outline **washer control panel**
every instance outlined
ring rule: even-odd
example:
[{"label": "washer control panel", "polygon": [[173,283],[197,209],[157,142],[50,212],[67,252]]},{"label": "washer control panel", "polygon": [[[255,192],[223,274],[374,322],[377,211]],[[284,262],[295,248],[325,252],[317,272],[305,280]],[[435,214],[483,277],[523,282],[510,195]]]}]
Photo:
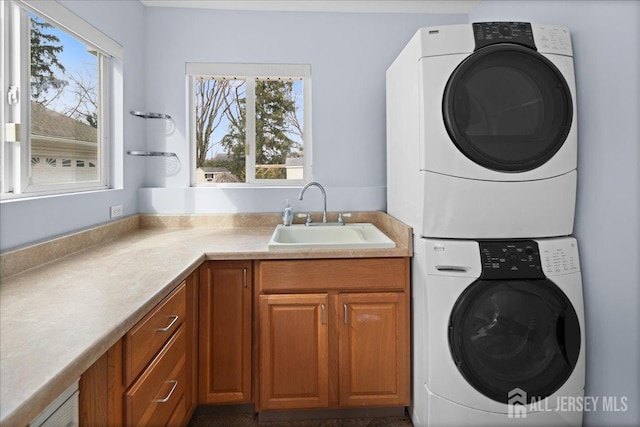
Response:
[{"label": "washer control panel", "polygon": [[480,23],[473,23],[473,28],[475,43],[475,51],[486,46],[498,43],[512,43],[522,45],[536,50],[532,28],[530,23],[518,22],[484,22]]},{"label": "washer control panel", "polygon": [[481,278],[486,279],[536,279],[545,277],[542,267],[538,245],[534,240],[519,240],[517,241],[480,241],[479,243],[482,266],[482,271]]}]

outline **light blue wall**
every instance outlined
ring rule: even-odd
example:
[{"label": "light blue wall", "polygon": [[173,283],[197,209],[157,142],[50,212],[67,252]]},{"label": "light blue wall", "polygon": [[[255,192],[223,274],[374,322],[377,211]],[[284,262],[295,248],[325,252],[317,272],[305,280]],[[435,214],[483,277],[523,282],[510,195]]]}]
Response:
[{"label": "light blue wall", "polygon": [[640,424],[640,316],[640,252],[639,248],[640,188],[640,66],[640,1],[483,1],[470,15],[470,22],[505,20],[535,22],[567,26],[571,30],[576,74],[579,134],[578,187],[575,235],[579,241],[586,309],[587,375],[586,394],[592,396],[628,396],[628,412],[587,412],[584,419],[584,426],[636,426]]},{"label": "light blue wall", "polygon": [[[377,209],[385,207],[385,181],[384,76],[387,67],[418,27],[488,20],[519,20],[564,25],[571,29],[575,53],[579,126],[579,182],[575,234],[580,242],[587,322],[587,394],[593,396],[628,396],[629,411],[585,413],[585,426],[639,424],[640,380],[639,308],[640,210],[639,51],[640,3],[635,1],[484,1],[469,15],[322,14],[200,11],[173,9],[145,9],[136,1],[63,1],[65,5],[125,46],[125,87],[124,110],[145,109],[173,114],[175,127],[167,134],[158,124],[128,116],[124,118],[125,149],[149,148],[175,150],[181,157],[181,171],[167,177],[165,160],[125,157],[124,190],[27,200],[0,204],[0,251],[109,221],[109,205],[124,203],[125,215],[141,212],[275,211],[281,208],[284,197],[295,199],[297,190],[239,190],[188,189],[188,147],[185,137],[186,111],[184,61],[241,62],[299,62],[312,64],[313,98],[314,177],[328,187],[330,210]],[[294,209],[317,209],[319,201],[310,197],[309,205],[295,205]],[[162,184],[168,188],[138,189]]]},{"label": "light blue wall", "polygon": [[298,189],[284,188],[258,189],[189,189],[189,147],[186,137],[186,100],[184,66],[186,61],[232,62],[275,62],[308,63],[312,66],[312,93],[314,179],[326,185],[329,210],[378,210],[386,207],[385,146],[385,70],[416,30],[421,26],[467,22],[467,15],[290,13],[282,12],[243,12],[179,9],[145,8],[137,1],[68,1],[61,3],[125,46],[124,77],[124,111],[143,110],[172,114],[173,122],[140,119],[124,114],[124,149],[174,150],[179,156],[179,165],[165,159],[124,156],[124,190],[119,190],[5,202],[0,207],[0,250],[6,250],[71,232],[109,221],[109,206],[123,203],[125,216],[139,212],[185,213],[218,212],[279,211],[288,197],[296,210],[319,210],[320,194],[310,194],[303,203],[297,201]]},{"label": "light blue wall", "polygon": [[167,173],[164,159],[148,159],[147,185],[170,187],[139,190],[141,212],[189,213],[216,212],[279,211],[284,207],[285,198],[289,198],[295,210],[317,210],[321,207],[319,194],[311,194],[302,203],[297,200],[299,189],[189,188],[189,142],[185,136],[186,122],[185,62],[235,62],[298,63],[311,64],[312,88],[313,179],[326,186],[329,210],[378,210],[386,208],[385,117],[385,71],[418,28],[437,24],[466,23],[467,15],[311,13],[274,12],[250,12],[148,8],[146,15],[146,64],[150,74],[146,82],[147,107],[172,114],[176,130],[166,136],[159,133],[156,141],[147,141],[149,149],[176,151],[183,168],[171,175]]},{"label": "light blue wall", "polygon": [[[3,201],[0,205],[0,251],[10,249],[93,226],[110,220],[110,205],[123,204],[125,216],[137,213],[137,189],[143,181],[145,164],[137,164],[129,155],[124,157],[124,189],[61,196],[45,197],[28,200]],[[63,1],[62,4],[125,47],[125,58],[123,66],[124,82],[124,111],[144,108],[144,85],[145,75],[143,27],[144,19],[144,7],[137,1],[82,1]],[[124,150],[135,148],[137,142],[144,140],[145,128],[141,120],[125,114],[124,121]]]}]

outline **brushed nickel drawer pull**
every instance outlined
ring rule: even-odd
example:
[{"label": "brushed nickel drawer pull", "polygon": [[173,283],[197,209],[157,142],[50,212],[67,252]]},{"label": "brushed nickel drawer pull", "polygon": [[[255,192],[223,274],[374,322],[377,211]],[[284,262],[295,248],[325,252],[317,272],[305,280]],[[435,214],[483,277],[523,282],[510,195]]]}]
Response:
[{"label": "brushed nickel drawer pull", "polygon": [[321,304],[321,322],[324,326],[325,323],[325,303]]},{"label": "brushed nickel drawer pull", "polygon": [[162,399],[156,399],[155,402],[158,403],[164,403],[168,402],[175,390],[178,384],[178,381],[176,380],[168,380],[170,381],[166,381],[166,383],[173,383],[173,385],[171,389],[166,397]]},{"label": "brushed nickel drawer pull", "polygon": [[247,269],[245,266],[243,269],[243,287],[246,288],[248,287],[247,278]]},{"label": "brushed nickel drawer pull", "polygon": [[169,331],[174,324],[175,324],[179,317],[180,316],[174,315],[170,315],[172,316],[167,316],[172,319],[168,326],[167,326],[163,328],[158,328],[157,331],[160,332],[165,332]]},{"label": "brushed nickel drawer pull", "polygon": [[343,304],[343,311],[344,317],[343,321],[346,326],[347,324],[348,308],[347,304]]}]

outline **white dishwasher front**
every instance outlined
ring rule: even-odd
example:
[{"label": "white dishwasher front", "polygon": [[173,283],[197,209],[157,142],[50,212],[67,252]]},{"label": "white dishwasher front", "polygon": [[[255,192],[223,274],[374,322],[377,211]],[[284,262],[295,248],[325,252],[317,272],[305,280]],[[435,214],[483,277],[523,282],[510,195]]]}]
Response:
[{"label": "white dishwasher front", "polygon": [[78,386],[79,382],[75,381],[72,385],[59,396],[39,415],[28,425],[31,427],[79,427],[79,397]]}]

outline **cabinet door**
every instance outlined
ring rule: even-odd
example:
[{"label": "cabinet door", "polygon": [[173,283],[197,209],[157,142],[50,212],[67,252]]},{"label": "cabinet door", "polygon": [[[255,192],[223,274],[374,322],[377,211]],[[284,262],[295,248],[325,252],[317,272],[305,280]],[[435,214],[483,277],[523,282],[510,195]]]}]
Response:
[{"label": "cabinet door", "polygon": [[251,261],[209,261],[200,267],[200,328],[199,332],[200,346],[199,395],[201,404],[222,403],[247,403],[251,401],[251,320],[252,316],[251,281],[252,274]]},{"label": "cabinet door", "polygon": [[340,404],[346,406],[396,406],[409,404],[409,381],[410,377],[409,358],[409,317],[407,295],[403,293],[376,293],[366,294],[340,294],[338,298],[339,328],[339,376],[340,380],[339,393]]},{"label": "cabinet door", "polygon": [[328,406],[328,328],[327,324],[328,294],[291,294],[289,295],[262,295],[259,300],[260,330],[260,409],[324,408]]}]

